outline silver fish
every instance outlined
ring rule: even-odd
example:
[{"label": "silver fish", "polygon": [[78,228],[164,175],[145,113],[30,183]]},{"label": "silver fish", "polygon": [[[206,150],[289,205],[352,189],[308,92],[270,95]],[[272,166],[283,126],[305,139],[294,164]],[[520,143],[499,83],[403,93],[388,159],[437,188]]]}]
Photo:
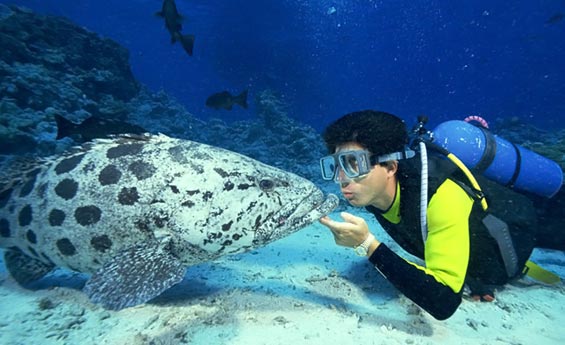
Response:
[{"label": "silver fish", "polygon": [[16,172],[5,175],[0,186],[0,247],[5,248],[5,263],[11,275],[23,285],[42,277],[57,266],[92,274],[83,289],[93,302],[102,304],[105,308],[117,310],[147,302],[183,279],[186,267],[230,254],[240,253],[262,246],[293,233],[329,213],[337,206],[338,198],[331,193],[327,197],[310,181],[231,151],[191,141],[170,138],[163,135],[130,135],[107,139],[98,139],[57,157],[19,165]]}]

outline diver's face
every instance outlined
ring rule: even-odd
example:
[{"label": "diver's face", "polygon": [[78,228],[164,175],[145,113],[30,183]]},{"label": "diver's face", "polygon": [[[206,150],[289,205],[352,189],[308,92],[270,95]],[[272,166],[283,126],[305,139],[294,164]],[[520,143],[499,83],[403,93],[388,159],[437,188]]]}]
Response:
[{"label": "diver's face", "polygon": [[[361,207],[372,205],[380,209],[387,209],[392,201],[394,194],[390,195],[390,185],[391,181],[395,184],[394,174],[387,166],[376,165],[371,168],[368,174],[358,178],[350,179],[339,169],[339,181],[340,189],[344,197],[352,206]],[[356,143],[347,143],[342,145],[338,146],[335,153],[352,150],[362,150],[365,148]]]}]

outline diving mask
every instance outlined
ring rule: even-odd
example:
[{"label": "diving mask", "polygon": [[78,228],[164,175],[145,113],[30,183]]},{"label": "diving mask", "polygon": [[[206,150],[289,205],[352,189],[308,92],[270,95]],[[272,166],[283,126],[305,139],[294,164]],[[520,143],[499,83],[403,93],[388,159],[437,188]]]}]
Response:
[{"label": "diving mask", "polygon": [[415,156],[415,151],[407,150],[379,156],[374,155],[366,150],[355,150],[343,151],[323,157],[320,161],[323,180],[333,180],[337,183],[344,182],[340,175],[339,170],[343,171],[346,178],[350,180],[361,178],[368,174],[374,165],[387,161],[411,158]]}]

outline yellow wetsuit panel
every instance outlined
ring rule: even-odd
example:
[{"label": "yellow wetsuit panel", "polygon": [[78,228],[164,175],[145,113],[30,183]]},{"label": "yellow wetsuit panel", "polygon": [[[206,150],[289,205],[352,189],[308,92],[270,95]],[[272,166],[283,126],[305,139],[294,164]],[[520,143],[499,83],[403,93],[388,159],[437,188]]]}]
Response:
[{"label": "yellow wetsuit panel", "polygon": [[428,225],[428,236],[425,246],[425,272],[431,274],[435,279],[452,288],[457,294],[463,286],[470,255],[469,218],[474,201],[464,190],[453,181],[448,179],[440,186],[432,197],[428,205],[427,215]]},{"label": "yellow wetsuit panel", "polygon": [[[425,267],[409,262],[417,268],[422,270],[439,282],[449,287],[457,294],[463,286],[470,255],[469,222],[469,218],[474,201],[461,187],[451,180],[447,179],[436,191],[428,204],[427,214],[428,232],[424,255]],[[397,191],[393,206],[382,216],[393,223],[398,223],[402,219],[398,216],[400,201],[399,187],[397,185]]]}]

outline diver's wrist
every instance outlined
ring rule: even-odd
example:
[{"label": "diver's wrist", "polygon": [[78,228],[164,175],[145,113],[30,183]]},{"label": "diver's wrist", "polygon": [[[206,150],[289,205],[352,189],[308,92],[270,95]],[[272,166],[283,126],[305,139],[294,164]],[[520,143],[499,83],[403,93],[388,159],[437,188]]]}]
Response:
[{"label": "diver's wrist", "polygon": [[379,241],[375,238],[376,239],[373,239],[369,245],[367,252],[367,257],[371,257],[375,250],[380,246],[381,242]]}]

